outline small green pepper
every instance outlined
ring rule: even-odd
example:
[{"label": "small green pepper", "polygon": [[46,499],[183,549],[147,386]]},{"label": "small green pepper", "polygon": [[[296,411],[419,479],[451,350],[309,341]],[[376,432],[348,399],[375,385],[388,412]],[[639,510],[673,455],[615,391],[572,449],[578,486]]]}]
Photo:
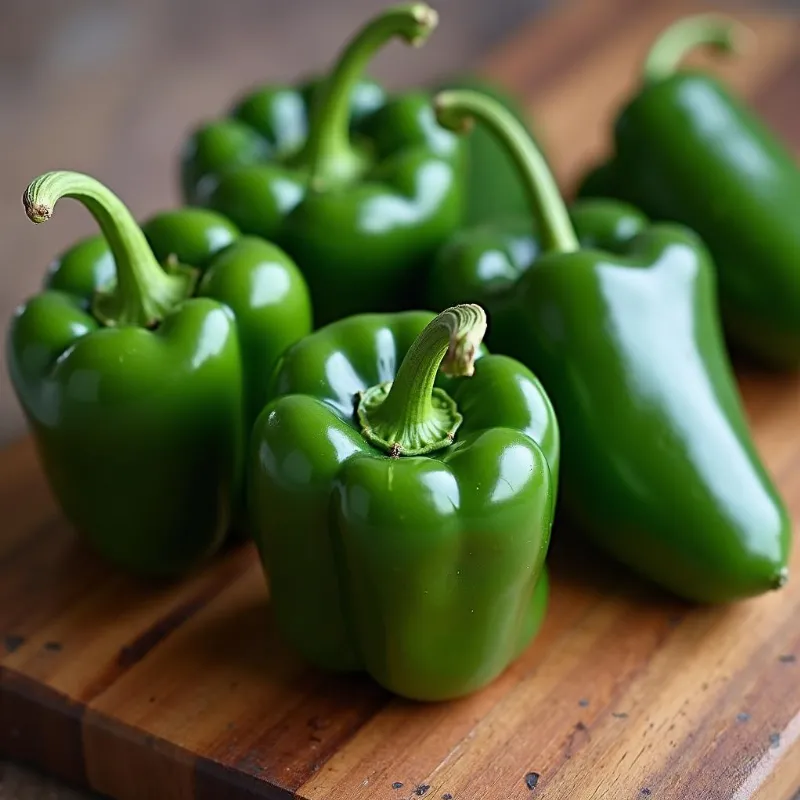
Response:
[{"label": "small green pepper", "polygon": [[771,367],[800,367],[800,229],[796,214],[800,204],[800,170],[792,154],[742,101],[734,96],[718,79],[697,70],[677,70],[677,65],[687,51],[703,44],[730,52],[744,28],[718,17],[705,15],[686,18],[669,27],[654,44],[645,64],[643,86],[621,111],[614,128],[615,152],[611,160],[587,175],[579,191],[581,196],[612,197],[632,202],[656,220],[677,221],[698,231],[714,258],[719,278],[718,291],[724,327],[731,344]]},{"label": "small green pepper", "polygon": [[522,361],[540,376],[559,417],[563,440],[561,509],[604,549],[648,578],[692,601],[727,602],[781,586],[786,580],[791,533],[787,512],[753,445],[721,335],[712,262],[700,239],[685,227],[665,224],[648,226],[644,217],[628,206],[598,201],[573,212],[582,226],[582,247],[550,171],[524,128],[496,102],[475,93],[454,91],[437,96],[439,121],[458,130],[474,117],[505,143],[527,188],[542,250],[538,257],[513,259],[513,230],[473,241],[472,247],[450,249],[451,259],[437,262],[439,297],[447,292],[447,273],[454,275],[448,302],[480,302],[488,308],[492,322],[491,346]]},{"label": "small green pepper", "polygon": [[188,200],[223,212],[245,232],[275,240],[295,259],[309,283],[317,326],[355,312],[397,310],[415,305],[419,273],[426,267],[435,248],[458,226],[462,212],[462,148],[459,139],[437,125],[425,93],[412,93],[386,98],[376,86],[358,82],[368,60],[389,40],[395,36],[420,46],[437,25],[437,13],[421,2],[390,7],[368,22],[346,47],[327,80],[295,89],[265,87],[243,99],[234,110],[234,117],[202,128],[191,137],[183,156],[183,186]]},{"label": "small green pepper", "polygon": [[33,431],[40,458],[53,491],[69,520],[99,552],[116,564],[142,575],[171,575],[185,571],[219,547],[241,502],[244,449],[253,419],[265,401],[268,378],[281,352],[311,330],[309,292],[297,268],[277,247],[254,237],[242,237],[229,220],[203,209],[185,209],[159,214],[140,228],[117,197],[92,178],[72,172],[54,172],[32,181],[24,196],[26,211],[34,223],[47,221],[61,196],[79,199],[93,215],[104,234],[76,244],[52,264],[43,291],[18,308],[7,339],[8,361],[13,385]]},{"label": "small green pepper", "polygon": [[[480,306],[460,306],[436,315],[424,312],[354,316],[323,328],[287,350],[275,375],[275,399],[263,410],[253,432],[249,485],[254,534],[268,576],[276,619],[287,638],[309,661],[333,670],[365,670],[389,690],[414,699],[435,700],[466,694],[493,679],[528,644],[542,622],[548,593],[544,566],[553,515],[560,438],[552,407],[537,380],[524,366],[508,358],[477,352],[487,322]],[[439,366],[450,378],[437,377]]]}]

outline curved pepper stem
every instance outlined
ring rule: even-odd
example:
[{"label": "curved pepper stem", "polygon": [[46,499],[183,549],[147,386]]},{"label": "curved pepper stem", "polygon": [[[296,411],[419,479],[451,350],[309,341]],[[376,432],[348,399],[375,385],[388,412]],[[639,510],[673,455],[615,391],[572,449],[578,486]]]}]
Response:
[{"label": "curved pepper stem", "polygon": [[674,74],[683,58],[693,49],[703,46],[710,47],[722,53],[740,53],[753,34],[747,27],[735,20],[717,14],[701,14],[680,19],[662,32],[651,47],[644,64],[643,73],[645,83],[654,83],[665,79]]},{"label": "curved pepper stem", "polygon": [[372,387],[359,394],[357,414],[363,435],[374,446],[394,457],[420,455],[441,449],[451,444],[462,419],[455,402],[445,391],[434,386],[438,370],[452,377],[473,375],[474,362],[487,325],[485,312],[479,305],[466,304],[448,308],[432,320],[420,334],[407,352],[398,370],[395,380]]},{"label": "curved pepper stem", "polygon": [[119,198],[98,181],[84,174],[68,171],[54,171],[42,175],[30,183],[22,198],[28,217],[35,223],[46,222],[52,215],[57,201],[64,196],[79,200],[95,218],[111,250],[116,265],[116,282],[111,288],[98,290],[94,298],[92,311],[97,319],[106,326],[123,326],[154,327],[180,302],[192,294],[197,278],[196,271],[177,265],[168,274],[158,263],[141,229]]},{"label": "curved pepper stem", "polygon": [[467,132],[475,119],[486,126],[505,149],[517,168],[528,195],[531,209],[539,225],[544,251],[571,252],[579,249],[579,244],[563,199],[553,176],[537,146],[523,125],[499,102],[485,95],[470,90],[451,90],[439,93],[433,100],[439,124],[456,132]]},{"label": "curved pepper stem", "polygon": [[422,45],[438,24],[438,14],[425,3],[416,2],[393,6],[380,13],[365,25],[346,46],[332,72],[320,89],[321,95],[313,108],[308,139],[301,160],[309,164],[312,184],[316,188],[323,188],[329,185],[349,180],[363,171],[363,159],[351,146],[349,134],[350,100],[354,86],[362,76],[367,64],[379,49],[396,36],[414,46]]}]

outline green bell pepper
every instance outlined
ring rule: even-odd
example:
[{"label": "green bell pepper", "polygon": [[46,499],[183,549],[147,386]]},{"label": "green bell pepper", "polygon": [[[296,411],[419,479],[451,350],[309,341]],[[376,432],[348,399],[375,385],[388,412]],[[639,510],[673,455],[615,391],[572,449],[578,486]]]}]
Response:
[{"label": "green bell pepper", "polygon": [[60,197],[72,197],[85,204],[104,234],[79,243],[53,262],[43,291],[18,308],[6,342],[12,383],[31,427],[47,479],[67,518],[95,549],[112,562],[131,571],[151,575],[175,575],[217,550],[243,500],[244,453],[252,422],[265,401],[269,375],[282,351],[311,330],[310,301],[301,273],[282,251],[261,239],[242,237],[229,220],[203,209],[185,209],[158,214],[140,229],[118,198],[91,177],[69,172],[54,172],[32,181],[24,196],[26,211],[34,222],[46,221]]},{"label": "green bell pepper", "polygon": [[559,430],[549,401],[535,377],[522,365],[506,357],[477,353],[486,322],[480,306],[459,306],[436,316],[426,312],[355,316],[332,324],[288,349],[274,375],[275,398],[257,419],[252,438],[249,486],[254,535],[269,579],[272,606],[283,634],[311,662],[332,670],[364,670],[388,689],[413,699],[436,700],[466,694],[493,679],[531,641],[543,618],[548,593],[544,564],[552,522],[559,456]]},{"label": "green bell pepper", "polygon": [[[188,200],[223,212],[244,231],[274,240],[295,259],[309,283],[317,326],[355,312],[397,310],[416,305],[417,274],[426,267],[435,248],[458,226],[462,211],[462,148],[459,139],[436,124],[427,95],[408,93],[387,99],[375,86],[357,83],[369,58],[393,36],[418,46],[426,40],[437,23],[436,13],[422,2],[392,6],[367,23],[347,46],[329,77],[316,87],[261,89],[240,101],[232,118],[200,129],[191,138],[183,155],[183,184]],[[351,127],[350,110],[354,105],[360,112]]]},{"label": "green bell pepper", "polygon": [[716,78],[696,70],[677,70],[677,65],[686,51],[701,44],[727,51],[733,48],[740,29],[725,19],[705,15],[683,19],[666,30],[652,47],[644,69],[644,85],[620,112],[614,129],[615,152],[611,160],[588,175],[579,190],[580,196],[613,197],[634,203],[655,219],[682,222],[697,231],[706,243],[717,265],[719,300],[726,334],[731,344],[770,367],[800,367],[800,227],[797,223],[797,210],[800,206],[800,169],[791,153],[751,110]]},{"label": "green bell pepper", "polygon": [[628,206],[596,202],[577,212],[586,246],[581,247],[554,179],[524,128],[498,104],[473,92],[443,92],[436,101],[440,122],[459,130],[474,116],[502,141],[517,164],[537,222],[543,252],[526,267],[518,270],[508,236],[485,237],[469,250],[452,249],[453,263],[440,261],[437,269],[454,274],[451,302],[476,301],[486,305],[493,321],[490,345],[535,369],[555,405],[563,435],[562,506],[571,519],[604,549],[645,576],[687,599],[706,602],[731,601],[781,586],[786,581],[791,529],[786,509],[755,451],[720,332],[712,263],[700,239],[688,229],[670,224],[652,225]]}]

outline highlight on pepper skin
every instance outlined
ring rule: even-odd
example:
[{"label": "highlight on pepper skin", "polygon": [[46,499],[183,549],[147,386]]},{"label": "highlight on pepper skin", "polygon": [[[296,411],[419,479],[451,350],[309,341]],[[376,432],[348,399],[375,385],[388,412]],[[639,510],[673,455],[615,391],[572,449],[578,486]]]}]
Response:
[{"label": "highlight on pepper skin", "polygon": [[[419,0],[385,5],[346,25],[345,2],[321,4],[313,15],[296,3],[275,5],[256,45],[265,70],[256,76],[245,47],[230,51],[228,28],[245,33],[227,7],[217,52],[202,31],[214,3],[198,4],[190,26],[179,14],[151,40],[158,74],[145,105],[110,106],[94,58],[123,98],[150,73],[124,46],[81,50],[74,100],[61,82],[38,86],[51,61],[69,73],[68,35],[52,26],[78,12],[71,7],[36,17],[38,53],[8,124],[27,120],[12,161],[25,162],[22,207],[11,221],[29,252],[7,260],[37,274],[6,327],[6,370],[36,458],[37,494],[8,490],[13,593],[19,576],[33,575],[54,624],[91,615],[72,603],[84,574],[102,577],[103,626],[53,665],[29,643],[7,647],[10,669],[36,684],[29,702],[57,693],[98,639],[149,641],[185,612],[207,651],[219,597],[258,596],[258,613],[224,631],[237,653],[214,653],[214,669],[249,669],[247,690],[305,709],[293,680],[318,682],[348,714],[386,692],[418,702],[447,701],[516,682],[541,694],[539,667],[583,629],[573,610],[620,608],[626,624],[657,641],[647,653],[688,661],[663,626],[672,607],[712,628],[723,612],[698,607],[742,605],[725,618],[725,644],[789,623],[792,546],[800,343],[800,168],[768,108],[786,93],[790,26],[765,24],[769,55],[748,75],[747,26],[715,12],[672,19],[637,56],[633,44],[663,15],[646,8],[613,58],[584,61],[585,34],[608,29],[601,4],[574,11],[545,31],[580,31],[580,46],[518,47],[486,63],[509,84],[443,69],[448,48],[478,25],[468,22],[472,0],[438,10]],[[59,511],[52,537],[75,534],[75,551],[31,545],[17,526],[47,522],[22,505],[28,496],[53,499]],[[151,169],[168,157],[178,204],[152,214],[161,190]],[[80,138],[61,119],[28,124],[54,98],[68,99]],[[557,791],[538,767],[520,773],[516,789]],[[698,727],[721,735],[697,751],[722,753],[728,724],[713,719]],[[200,657],[188,686],[216,679]],[[761,754],[766,746],[737,731],[736,745]],[[299,15],[288,48],[278,18]],[[265,789],[311,796],[298,780]],[[409,720],[419,706],[397,701],[390,712]],[[96,173],[43,169],[62,159]],[[337,747],[303,739],[308,758]],[[121,665],[129,644],[96,662]],[[140,19],[160,19],[162,5],[146,3]],[[186,117],[170,131],[163,104]],[[201,42],[204,56],[169,69]],[[248,28],[265,18],[257,3],[247,10]],[[614,682],[606,696],[630,698],[629,687]],[[580,84],[581,108],[560,92]],[[50,246],[63,221],[70,244]],[[11,454],[4,474],[23,485]],[[101,42],[103,23],[87,29]]]},{"label": "highlight on pepper skin", "polygon": [[555,504],[559,450],[558,426],[549,399],[534,375],[516,360],[480,351],[487,320],[481,307],[469,304],[452,307],[437,316],[423,312],[357,315],[326,326],[288,349],[274,377],[274,398],[257,418],[251,446],[249,497],[254,536],[271,589],[271,599],[278,624],[285,637],[312,662],[331,670],[363,670],[394,693],[418,700],[441,700],[467,694],[492,680],[527,646],[542,623],[548,595],[544,568]]}]

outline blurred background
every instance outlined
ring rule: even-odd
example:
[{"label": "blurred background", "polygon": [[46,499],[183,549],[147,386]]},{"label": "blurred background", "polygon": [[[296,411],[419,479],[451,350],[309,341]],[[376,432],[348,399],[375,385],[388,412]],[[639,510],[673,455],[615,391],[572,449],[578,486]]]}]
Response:
[{"label": "blurred background", "polygon": [[[89,215],[75,203],[61,203],[54,219],[44,227],[33,227],[24,216],[19,197],[34,176],[56,167],[87,172],[104,181],[140,218],[177,203],[176,161],[181,143],[192,124],[223,112],[242,91],[262,81],[288,81],[325,67],[351,32],[371,13],[388,4],[382,0],[71,0],[39,0],[35,5],[17,0],[0,0],[0,238],[4,251],[4,267],[0,275],[0,313],[4,327],[18,302],[39,288],[45,267],[53,256],[76,239],[97,230]],[[475,69],[500,72],[536,113],[537,98],[560,78],[526,73],[525,30],[560,15],[591,14],[587,37],[595,26],[635,27],[641,9],[663,6],[666,20],[678,15],[680,3],[664,0],[597,0],[580,4],[542,0],[439,0],[440,27],[425,48],[413,51],[394,43],[374,63],[372,74],[392,88],[432,81]],[[24,425],[7,377],[4,357],[0,370],[0,446],[21,435]],[[800,7],[800,0],[759,3],[740,1],[700,5],[723,10],[791,13]],[[624,86],[597,87],[585,78],[570,91],[618,97]],[[558,60],[565,64],[585,58],[588,50],[574,40]],[[536,124],[546,135],[559,136],[558,113]],[[589,132],[587,146],[595,147],[605,120],[598,119],[597,132]],[[553,22],[554,36],[546,44],[558,49],[558,22]]]},{"label": "blurred background", "polygon": [[[0,0],[0,236],[5,252],[0,280],[0,313],[4,328],[17,303],[38,289],[45,267],[53,256],[76,239],[97,230],[92,218],[74,202],[63,202],[49,224],[35,228],[24,215],[19,198],[27,183],[39,173],[56,168],[85,171],[106,183],[140,218],[178,202],[175,161],[190,124],[223,113],[237,95],[257,83],[286,81],[326,68],[346,38],[372,13],[390,3],[379,0],[104,0],[40,0],[36,3]],[[376,61],[372,73],[392,87],[427,81],[475,65],[493,45],[547,4],[545,0],[443,0],[435,4],[441,15],[440,27],[427,47],[411,52],[400,44],[390,45]],[[7,376],[4,355],[0,377],[0,446],[21,435],[24,425]]]}]

